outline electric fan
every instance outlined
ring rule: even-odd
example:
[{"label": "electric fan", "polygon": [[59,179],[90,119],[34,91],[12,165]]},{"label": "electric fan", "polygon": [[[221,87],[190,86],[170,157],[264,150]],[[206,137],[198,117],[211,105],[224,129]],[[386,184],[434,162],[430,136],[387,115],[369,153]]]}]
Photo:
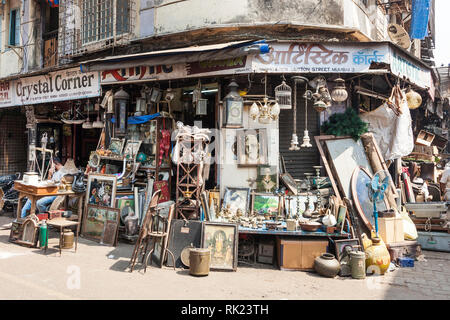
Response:
[{"label": "electric fan", "polygon": [[370,199],[373,203],[373,213],[375,224],[375,228],[377,238],[378,236],[378,213],[377,209],[376,204],[383,201],[391,178],[389,172],[385,170],[380,170],[374,175],[371,181],[367,184],[369,196]]}]

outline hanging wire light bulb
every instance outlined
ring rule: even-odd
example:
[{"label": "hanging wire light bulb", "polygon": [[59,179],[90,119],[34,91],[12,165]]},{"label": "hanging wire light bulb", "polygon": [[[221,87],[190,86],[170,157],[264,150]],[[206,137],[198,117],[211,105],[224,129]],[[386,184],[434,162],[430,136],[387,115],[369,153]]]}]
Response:
[{"label": "hanging wire light bulb", "polygon": [[301,147],[304,147],[309,148],[307,147],[312,147],[312,143],[311,145],[310,140],[308,133],[307,126],[307,121],[308,115],[307,117],[308,102],[307,104],[308,98],[308,84],[306,81],[305,92],[305,127],[303,139],[303,143],[302,143]]},{"label": "hanging wire light bulb", "polygon": [[300,150],[297,133],[296,134],[297,124],[297,84],[309,81],[305,78],[301,76],[293,76],[292,78],[294,81],[294,92],[293,113],[293,131],[291,141],[291,145],[289,149],[289,150],[293,151],[297,151]]}]

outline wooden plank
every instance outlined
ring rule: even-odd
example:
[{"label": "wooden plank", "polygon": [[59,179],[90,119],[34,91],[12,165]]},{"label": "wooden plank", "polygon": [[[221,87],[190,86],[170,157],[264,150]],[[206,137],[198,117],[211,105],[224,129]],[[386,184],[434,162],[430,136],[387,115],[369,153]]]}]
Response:
[{"label": "wooden plank", "polygon": [[326,170],[328,176],[331,182],[333,190],[336,196],[341,203],[342,199],[340,193],[338,189],[335,181],[333,177],[333,172],[332,172],[329,164],[326,157],[322,146],[321,143],[322,140],[328,139],[331,137],[335,137],[333,136],[328,135],[324,136],[315,136],[314,138],[321,157],[321,159]]}]

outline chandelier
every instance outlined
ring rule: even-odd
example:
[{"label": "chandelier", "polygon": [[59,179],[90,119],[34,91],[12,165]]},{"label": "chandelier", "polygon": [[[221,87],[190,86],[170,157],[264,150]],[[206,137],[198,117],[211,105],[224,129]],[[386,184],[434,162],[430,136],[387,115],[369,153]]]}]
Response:
[{"label": "chandelier", "polygon": [[266,74],[264,80],[265,88],[265,92],[264,97],[262,101],[254,101],[250,109],[250,116],[255,122],[257,118],[260,123],[267,124],[273,120],[277,120],[280,112],[280,106],[276,100],[270,100],[267,95],[267,76]]}]

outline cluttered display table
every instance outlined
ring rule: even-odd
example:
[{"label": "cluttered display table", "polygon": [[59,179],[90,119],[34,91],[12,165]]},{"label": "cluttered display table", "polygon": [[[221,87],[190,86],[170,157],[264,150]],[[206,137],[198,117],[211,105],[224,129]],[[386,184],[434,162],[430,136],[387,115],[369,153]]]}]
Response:
[{"label": "cluttered display table", "polygon": [[[21,201],[26,196],[31,202],[30,214],[36,214],[36,202],[40,199],[44,197],[51,196],[57,196],[65,197],[66,205],[66,209],[69,197],[78,197],[78,212],[77,216],[79,224],[81,221],[81,215],[83,208],[83,199],[85,192],[77,193],[71,190],[63,190],[57,186],[53,184],[43,184],[40,186],[36,186],[28,184],[23,183],[23,181],[15,181],[14,187],[19,193],[17,211],[17,220],[21,219],[22,204]],[[78,230],[79,232],[79,225]]]},{"label": "cluttered display table", "polygon": [[351,234],[345,233],[347,232],[337,233],[338,232],[328,233],[320,229],[314,231],[294,230],[290,231],[286,230],[286,222],[281,222],[278,228],[274,229],[269,229],[265,227],[255,229],[246,227],[239,226],[239,234],[256,234],[263,235],[284,236],[288,236],[321,237],[344,238],[349,238]]}]

